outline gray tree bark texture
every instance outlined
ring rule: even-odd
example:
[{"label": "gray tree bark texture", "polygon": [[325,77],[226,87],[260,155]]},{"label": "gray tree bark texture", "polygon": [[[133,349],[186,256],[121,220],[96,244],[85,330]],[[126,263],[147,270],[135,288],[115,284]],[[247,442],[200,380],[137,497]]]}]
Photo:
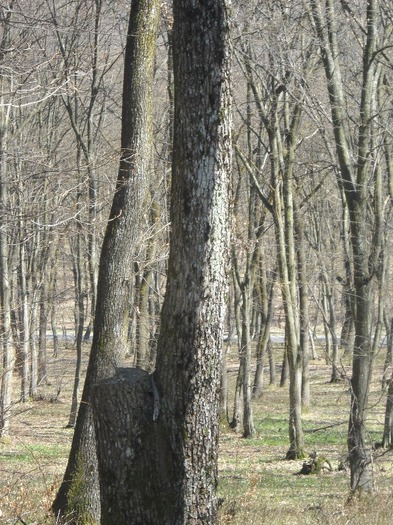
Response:
[{"label": "gray tree bark texture", "polygon": [[219,410],[220,363],[225,315],[225,298],[227,290],[227,278],[229,231],[229,184],[231,165],[231,103],[229,79],[230,70],[229,7],[227,0],[208,0],[202,3],[191,0],[175,0],[174,5],[174,22],[173,47],[175,96],[171,218],[172,230],[168,268],[168,284],[162,311],[155,379],[160,398],[161,407],[158,422],[160,435],[166,436],[167,469],[160,473],[170,489],[167,493],[168,510],[160,525],[210,525],[216,522],[216,499]]},{"label": "gray tree bark texture", "polygon": [[231,161],[229,66],[230,55],[227,4],[224,0],[207,0],[203,5],[191,0],[176,0],[174,4],[174,46],[175,104],[171,218],[172,232],[170,246],[167,287],[161,317],[161,330],[158,342],[156,370],[151,378],[144,372],[132,370],[120,372],[113,378],[97,385],[94,396],[95,415],[101,489],[102,523],[121,525],[211,525],[216,522],[216,500],[219,412],[220,363],[225,315],[229,230],[229,181]]},{"label": "gray tree bark texture", "polygon": [[[225,296],[227,288],[227,268],[230,154],[230,115],[228,17],[226,1],[208,0],[203,6],[189,0],[179,0],[174,3],[174,44],[175,106],[171,222],[172,226],[167,287],[162,313],[154,382],[143,375],[132,385],[127,381],[123,385],[116,380],[96,388],[98,400],[96,413],[103,523],[138,525],[210,525],[216,522],[216,500],[219,410],[220,365],[225,314]],[[110,392],[110,400],[104,410],[103,405]],[[117,404],[125,414],[118,416]],[[132,428],[131,435],[127,435],[127,428]]]},{"label": "gray tree bark texture", "polygon": [[167,503],[159,497],[160,487],[160,478],[150,473],[159,466],[159,436],[156,422],[159,410],[157,393],[153,377],[143,370],[134,368],[119,368],[114,377],[100,382],[93,388],[92,403],[97,439],[97,451],[101,492],[101,525],[139,524],[143,525],[160,523],[162,509]]}]

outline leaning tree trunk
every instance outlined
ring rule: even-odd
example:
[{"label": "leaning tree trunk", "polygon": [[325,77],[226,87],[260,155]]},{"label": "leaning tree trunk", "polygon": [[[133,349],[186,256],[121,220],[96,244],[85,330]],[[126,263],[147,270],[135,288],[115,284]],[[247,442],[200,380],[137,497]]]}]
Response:
[{"label": "leaning tree trunk", "polygon": [[131,10],[125,58],[121,146],[122,151],[116,189],[101,253],[97,293],[94,336],[84,389],[75,428],[74,438],[64,479],[53,505],[54,512],[68,519],[67,523],[100,524],[101,507],[96,449],[96,442],[90,403],[93,386],[99,381],[111,376],[123,357],[127,347],[129,298],[133,276],[133,261],[136,248],[141,241],[140,231],[140,220],[144,213],[148,183],[148,176],[151,166],[152,138],[152,85],[158,21],[158,2],[154,0],[144,2],[133,0]]}]

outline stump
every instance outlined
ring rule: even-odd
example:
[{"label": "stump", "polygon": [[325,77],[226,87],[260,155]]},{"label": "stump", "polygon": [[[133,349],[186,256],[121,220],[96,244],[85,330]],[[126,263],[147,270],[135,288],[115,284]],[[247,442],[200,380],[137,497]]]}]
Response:
[{"label": "stump", "polygon": [[97,445],[102,512],[101,525],[161,525],[163,512],[159,509],[164,502],[162,496],[162,483],[165,476],[158,475],[158,470],[162,468],[162,461],[158,459],[159,442],[160,438],[157,427],[158,408],[158,396],[154,383],[153,376],[139,369],[120,368],[114,377],[99,382],[93,389],[92,404]]}]

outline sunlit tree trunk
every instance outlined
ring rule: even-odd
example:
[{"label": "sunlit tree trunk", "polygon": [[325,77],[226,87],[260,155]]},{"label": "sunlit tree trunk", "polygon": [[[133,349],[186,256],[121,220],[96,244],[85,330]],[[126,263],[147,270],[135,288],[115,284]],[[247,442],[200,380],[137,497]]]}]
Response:
[{"label": "sunlit tree trunk", "polygon": [[[113,379],[104,381],[96,385],[94,401],[102,496],[102,523],[166,525],[211,525],[217,521],[217,502],[216,498],[219,410],[220,365],[225,315],[229,230],[229,195],[231,130],[230,125],[229,55],[229,36],[227,4],[220,0],[211,0],[197,7],[192,0],[180,0],[174,3],[174,45],[175,103],[171,218],[172,227],[167,286],[161,317],[156,369],[152,377],[140,370],[119,370]],[[130,457],[124,469],[119,450]],[[114,441],[121,446],[114,446],[113,454],[108,454],[107,446]],[[96,398],[104,400],[105,392],[110,398],[105,408]],[[127,423],[126,413],[132,414],[132,424]],[[116,412],[112,418],[109,414],[108,405]],[[124,406],[117,417],[116,406]],[[116,424],[124,415],[124,425]],[[129,432],[122,432],[125,424]]]},{"label": "sunlit tree trunk", "polygon": [[163,524],[215,524],[217,504],[216,498],[219,408],[220,363],[224,324],[228,258],[230,151],[231,145],[229,69],[230,54],[228,16],[229,4],[224,0],[210,0],[197,6],[192,0],[179,0],[174,2],[174,42],[175,104],[173,164],[172,236],[168,272],[168,287],[162,312],[157,364],[155,375],[158,390],[163,403],[163,412],[158,421],[159,431],[168,438],[168,451],[172,466],[167,481],[172,488],[169,501],[173,501],[173,510],[168,509]]},{"label": "sunlit tree trunk", "polygon": [[1,108],[0,121],[0,208],[4,214],[4,221],[0,230],[0,305],[1,309],[0,324],[0,336],[2,355],[0,403],[0,437],[8,434],[9,431],[12,395],[12,381],[14,365],[14,351],[12,343],[11,318],[11,303],[10,284],[9,255],[8,251],[9,239],[9,228],[7,227],[6,210],[9,209],[8,192],[9,182],[7,179],[7,165],[5,157],[5,149],[7,142],[7,128],[8,124],[9,110]]},{"label": "sunlit tree trunk", "polygon": [[[378,0],[368,0],[365,14],[366,24],[364,28],[365,41],[362,52],[362,85],[361,96],[358,107],[358,119],[356,126],[357,137],[352,136],[344,114],[346,104],[339,60],[341,55],[337,34],[335,6],[333,0],[327,0],[324,8],[319,1],[311,0],[311,5],[316,32],[320,43],[327,81],[337,158],[340,169],[338,183],[343,187],[349,212],[351,249],[353,261],[353,289],[352,312],[354,321],[355,335],[352,365],[351,390],[351,399],[348,436],[348,445],[351,475],[351,490],[368,492],[373,488],[370,453],[367,446],[366,417],[372,362],[372,349],[370,337],[372,300],[371,290],[372,280],[380,250],[381,232],[379,225],[378,208],[374,208],[376,220],[370,225],[369,207],[370,203],[370,173],[374,179],[373,162],[377,154],[373,142],[373,117],[375,110],[376,88],[378,84],[379,66],[375,58],[377,46]],[[374,206],[378,201],[374,192],[376,187],[373,182]]]},{"label": "sunlit tree trunk", "polygon": [[[11,278],[9,266],[9,222],[8,211],[10,207],[9,196],[9,187],[10,181],[8,177],[6,153],[8,144],[9,125],[11,116],[11,104],[4,104],[4,95],[12,91],[12,71],[10,75],[11,81],[5,81],[6,77],[0,79],[0,199],[0,211],[3,215],[0,231],[0,346],[2,353],[2,362],[0,368],[0,437],[9,434],[12,396],[12,383],[14,364],[14,350],[12,342],[11,311],[11,299],[10,282]],[[2,7],[3,23],[3,30],[0,45],[0,64],[3,60],[4,54],[10,47],[10,40],[9,35],[12,10],[10,9],[4,13]]]}]

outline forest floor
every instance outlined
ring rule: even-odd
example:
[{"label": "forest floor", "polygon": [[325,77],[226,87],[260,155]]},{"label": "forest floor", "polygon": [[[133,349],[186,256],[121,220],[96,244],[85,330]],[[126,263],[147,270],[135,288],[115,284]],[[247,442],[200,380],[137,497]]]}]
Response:
[{"label": "forest floor", "polygon": [[[331,369],[322,359],[310,362],[311,407],[303,413],[303,419],[307,452],[325,456],[333,469],[318,475],[299,475],[304,461],[287,461],[285,457],[288,447],[288,387],[266,386],[262,398],[254,402],[255,437],[245,439],[228,428],[222,428],[220,443],[219,475],[220,525],[294,525],[301,524],[350,525],[390,525],[393,521],[393,451],[373,450],[373,471],[376,491],[371,496],[349,501],[349,470],[339,470],[340,463],[346,463],[346,435],[350,396],[347,379],[335,384],[329,383]],[[70,347],[61,349],[57,358],[51,357],[48,362],[48,383],[40,386],[36,398],[24,404],[15,404],[12,414],[10,435],[0,443],[0,525],[53,525],[54,521],[49,509],[65,470],[73,430],[65,428],[69,417],[75,362],[75,350]],[[380,368],[376,365],[374,369],[368,426],[370,448],[382,438],[386,395],[380,391]],[[230,383],[233,387],[236,376],[236,363],[233,359],[229,368]],[[282,357],[282,347],[275,350],[278,364]],[[237,353],[234,349],[230,355],[234,359]],[[15,392],[20,387],[16,377]],[[90,350],[86,345],[85,354]]]}]

